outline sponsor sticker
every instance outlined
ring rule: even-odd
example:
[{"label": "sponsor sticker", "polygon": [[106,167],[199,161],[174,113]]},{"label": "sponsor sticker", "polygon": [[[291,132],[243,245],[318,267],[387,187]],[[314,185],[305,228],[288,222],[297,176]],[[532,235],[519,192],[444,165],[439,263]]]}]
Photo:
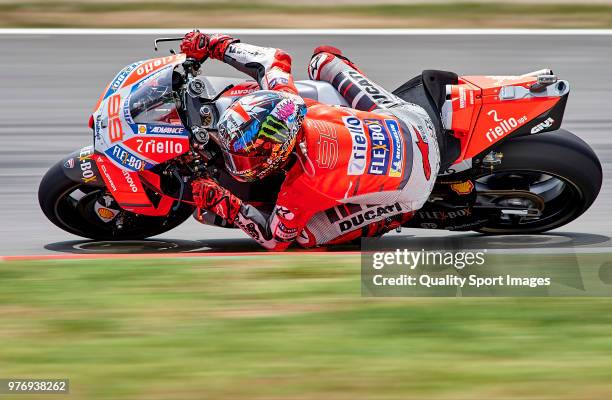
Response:
[{"label": "sponsor sticker", "polygon": [[288,208],[281,206],[277,206],[275,210],[276,215],[277,215],[282,218],[289,220],[293,220],[295,216],[293,212],[291,212]]},{"label": "sponsor sticker", "polygon": [[151,134],[176,135],[186,135],[187,131],[183,126],[175,125],[164,125],[142,124],[137,124],[135,133],[140,135]]},{"label": "sponsor sticker", "polygon": [[459,89],[459,107],[460,109],[464,109],[466,106],[466,91],[464,87],[460,86]]},{"label": "sponsor sticker", "polygon": [[131,94],[126,97],[126,98],[123,103],[123,119],[129,124],[135,124],[131,115],[130,106],[129,108],[130,102]]},{"label": "sponsor sticker", "polygon": [[134,137],[124,142],[124,144],[141,155],[147,158],[154,156],[164,155],[173,156],[184,153],[188,148],[188,143],[186,139],[178,138],[174,138],[154,137],[151,136],[147,137]]},{"label": "sponsor sticker", "polygon": [[148,75],[177,60],[180,55],[167,56],[150,60],[140,64],[136,70],[136,76],[140,77]]},{"label": "sponsor sticker", "polygon": [[150,126],[148,130],[148,133],[155,134],[164,134],[179,135],[183,135],[185,132],[185,128],[181,126]]},{"label": "sponsor sticker", "polygon": [[67,162],[64,163],[64,167],[70,169],[74,168],[75,164],[74,158],[71,158],[65,161]]},{"label": "sponsor sticker", "polygon": [[403,144],[403,138],[399,128],[398,124],[395,120],[387,119],[386,118],[385,123],[389,131],[392,142],[393,148],[391,155],[391,163],[389,172],[389,176],[394,177],[401,177],[402,175],[404,163],[403,158],[404,149]]},{"label": "sponsor sticker", "polygon": [[402,207],[400,203],[396,203],[392,205],[382,206],[384,205],[369,208],[357,213],[353,214],[349,217],[339,222],[338,225],[342,233],[354,230],[368,224],[372,221],[375,221],[398,214],[402,212]]},{"label": "sponsor sticker", "polygon": [[233,97],[238,96],[243,96],[252,93],[258,89],[256,88],[234,88],[229,91],[225,93],[224,92],[224,96],[229,96]]},{"label": "sponsor sticker", "polygon": [[276,237],[282,240],[289,241],[295,239],[297,236],[297,229],[288,227],[282,222],[279,221],[274,234]]},{"label": "sponsor sticker", "polygon": [[146,168],[147,164],[146,162],[119,145],[115,145],[105,151],[108,157],[124,167],[134,171],[140,171]]},{"label": "sponsor sticker", "polygon": [[96,156],[96,162],[100,167],[100,169],[104,175],[107,186],[109,186],[113,192],[117,192],[117,187],[114,182],[107,168],[106,169],[105,158],[100,155]]},{"label": "sponsor sticker", "polygon": [[269,89],[274,89],[276,86],[281,85],[286,85],[290,82],[289,81],[287,78],[278,76],[280,77],[278,77],[272,78],[269,82],[269,86],[268,84]]},{"label": "sponsor sticker", "polygon": [[109,222],[115,218],[115,217],[119,212],[118,210],[114,210],[106,207],[104,207],[98,203],[95,203],[95,206],[94,206],[96,213],[100,219],[104,222]]},{"label": "sponsor sticker", "polygon": [[363,124],[361,120],[353,116],[344,116],[342,119],[352,138],[352,146],[351,153],[347,168],[347,175],[361,175],[365,172],[366,166],[366,161],[368,145],[367,139],[365,133]]},{"label": "sponsor sticker", "polygon": [[316,56],[311,58],[311,61],[309,65],[309,76],[313,79],[318,79],[318,74],[320,66],[328,59],[328,56],[324,53],[320,53]]},{"label": "sponsor sticker", "polygon": [[363,76],[358,72],[351,69],[346,72],[352,79],[356,86],[357,86],[367,93],[376,103],[389,107],[390,106],[397,105],[398,103],[394,97],[389,93]]},{"label": "sponsor sticker", "polygon": [[453,191],[459,195],[466,195],[471,193],[474,188],[474,184],[470,181],[464,181],[466,182],[462,182],[451,184],[450,187]]},{"label": "sponsor sticker", "polygon": [[101,142],[102,140],[102,116],[98,113],[95,118],[94,129],[94,134],[96,143],[97,142]]},{"label": "sponsor sticker", "polygon": [[93,162],[92,158],[93,154],[93,147],[89,146],[82,149],[79,154],[79,161],[82,178],[81,178],[84,183],[97,182],[97,177],[93,169]]},{"label": "sponsor sticker", "polygon": [[460,209],[451,211],[442,210],[436,211],[432,211],[422,210],[417,213],[418,217],[427,220],[438,220],[443,222],[449,219],[454,219],[463,217],[467,217],[472,215],[472,208],[464,208]]},{"label": "sponsor sticker", "polygon": [[381,120],[375,119],[366,119],[365,122],[368,129],[368,133],[370,137],[371,144],[370,155],[370,161],[368,170],[368,174],[377,175],[386,175],[389,169],[390,149],[390,142],[388,133]]},{"label": "sponsor sticker", "polygon": [[131,173],[125,170],[122,170],[122,173],[126,181],[126,182],[129,186],[131,191],[135,193],[139,191],[139,190],[136,184],[135,183]]},{"label": "sponsor sticker", "polygon": [[531,133],[534,134],[538,133],[544,130],[549,128],[553,125],[554,121],[554,119],[550,117],[543,121],[544,122],[538,124],[531,129]]},{"label": "sponsor sticker", "polygon": [[486,137],[489,142],[492,142],[513,131],[522,125],[527,121],[527,116],[523,116],[518,118],[511,117],[507,118],[501,118],[496,110],[491,110],[486,113],[498,124],[487,131]]},{"label": "sponsor sticker", "polygon": [[135,70],[139,66],[143,63],[141,61],[131,64],[119,72],[115,79],[111,83],[108,90],[105,95],[105,98],[116,92],[122,85],[131,72]]}]

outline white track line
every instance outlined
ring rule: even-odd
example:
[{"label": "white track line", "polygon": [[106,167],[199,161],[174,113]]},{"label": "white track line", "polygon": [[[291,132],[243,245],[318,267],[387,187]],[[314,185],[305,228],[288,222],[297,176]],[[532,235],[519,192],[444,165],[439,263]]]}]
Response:
[{"label": "white track line", "polygon": [[[221,32],[238,35],[380,35],[384,36],[393,35],[428,35],[432,36],[447,35],[528,35],[532,36],[539,35],[557,36],[561,35],[582,36],[607,36],[612,35],[612,29],[241,29],[207,28],[200,31],[207,33]],[[31,29],[11,28],[0,29],[0,35],[177,35],[181,36],[192,29],[191,27],[182,29],[83,29],[61,28],[54,29],[36,28]]]},{"label": "white track line", "polygon": [[[523,255],[527,254],[532,255],[561,254],[612,254],[612,247],[579,247],[575,248],[533,248],[511,249],[487,249],[487,254],[514,254]],[[612,256],[610,260],[612,261]]]},{"label": "white track line", "polygon": [[[298,251],[296,252],[274,252],[268,253],[264,252],[228,253],[208,253],[204,252],[195,254],[187,252],[177,253],[150,253],[132,254],[110,253],[57,253],[37,255],[30,255],[0,256],[0,263],[15,261],[65,260],[78,261],[108,259],[149,259],[153,258],[164,259],[176,259],[187,260],[200,259],[206,257],[222,258],[231,257],[257,257],[284,256],[288,257],[299,256],[341,256],[345,257],[350,256],[361,256],[365,253],[353,252],[318,252]],[[542,256],[549,255],[566,255],[571,256],[605,254],[612,254],[612,247],[603,247],[601,248],[534,248],[512,249],[486,249],[487,255],[538,255]],[[475,250],[477,249],[467,248],[465,250]]]}]

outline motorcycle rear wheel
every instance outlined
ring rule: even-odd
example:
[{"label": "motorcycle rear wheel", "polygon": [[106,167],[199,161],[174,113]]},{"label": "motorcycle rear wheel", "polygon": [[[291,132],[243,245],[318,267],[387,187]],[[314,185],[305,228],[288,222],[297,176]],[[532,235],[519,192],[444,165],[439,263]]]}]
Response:
[{"label": "motorcycle rear wheel", "polygon": [[519,195],[514,198],[509,197],[506,202],[532,202],[537,199],[533,194],[540,198],[541,217],[531,218],[507,216],[489,220],[485,225],[479,228],[478,232],[490,234],[527,234],[545,232],[567,224],[580,216],[592,205],[600,191],[602,183],[602,167],[596,155],[589,145],[571,132],[562,129],[557,131],[514,138],[505,142],[493,151],[503,154],[501,165],[495,168],[491,174],[480,175],[476,181],[476,191],[491,190],[524,192],[524,196]]},{"label": "motorcycle rear wheel", "polygon": [[64,174],[61,160],[47,171],[39,186],[38,198],[41,209],[47,218],[54,224],[63,230],[81,237],[97,240],[104,240],[113,241],[142,239],[164,233],[179,225],[192,215],[194,209],[191,205],[183,203],[179,206],[178,210],[165,217],[155,217],[139,215],[123,210],[122,211],[125,222],[120,230],[113,221],[105,222],[96,215],[94,205],[98,199],[106,194],[106,188],[93,186],[71,180]]}]

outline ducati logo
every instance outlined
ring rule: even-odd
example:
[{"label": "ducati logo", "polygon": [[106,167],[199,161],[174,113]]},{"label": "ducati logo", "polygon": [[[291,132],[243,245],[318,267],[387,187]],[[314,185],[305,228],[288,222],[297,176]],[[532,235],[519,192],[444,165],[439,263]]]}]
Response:
[{"label": "ducati logo", "polygon": [[64,163],[64,167],[70,169],[74,168],[75,164],[74,158],[70,158]]},{"label": "ducati logo", "polygon": [[392,205],[373,207],[362,212],[349,216],[351,217],[339,222],[339,227],[341,232],[346,232],[350,230],[355,229],[368,223],[373,220],[378,220],[382,217],[386,217],[401,213],[402,211],[402,207],[400,203],[396,203]]}]

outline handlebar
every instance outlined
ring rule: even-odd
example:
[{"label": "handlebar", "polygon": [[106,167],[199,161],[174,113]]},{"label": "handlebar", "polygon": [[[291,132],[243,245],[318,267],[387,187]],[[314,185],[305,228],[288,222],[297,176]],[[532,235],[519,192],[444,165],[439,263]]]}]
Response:
[{"label": "handlebar", "polygon": [[[197,70],[199,70],[201,63],[200,61],[191,58],[187,58],[187,60],[182,64],[188,77],[191,77],[196,75]],[[154,41],[154,47],[155,51],[159,50],[158,44],[164,42],[177,42],[182,41],[185,37],[167,37],[165,38],[156,38]],[[170,49],[170,54],[176,54],[174,50]]]},{"label": "handlebar", "polygon": [[[196,76],[195,72],[200,68],[202,62],[191,58],[187,58],[183,65],[188,76]],[[156,38],[154,41],[154,47],[155,51],[159,50],[158,44],[164,42],[175,42],[182,41],[185,37],[170,37],[168,38]],[[170,49],[170,54],[176,54],[174,50]]]},{"label": "handlebar", "polygon": [[183,41],[183,37],[175,37],[173,38],[159,38],[155,39],[154,43],[154,47],[155,51],[158,51],[158,43],[165,42]]}]

